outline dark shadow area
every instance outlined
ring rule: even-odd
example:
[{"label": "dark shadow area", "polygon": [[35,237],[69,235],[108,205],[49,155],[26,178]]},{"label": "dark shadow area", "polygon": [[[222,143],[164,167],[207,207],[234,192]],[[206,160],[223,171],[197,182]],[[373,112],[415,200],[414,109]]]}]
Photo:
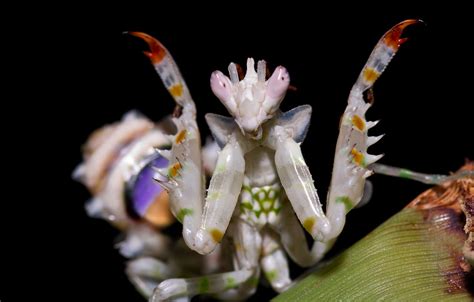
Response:
[{"label": "dark shadow area", "polygon": [[[247,57],[266,60],[271,70],[281,64],[287,68],[297,91],[290,91],[280,107],[285,111],[303,104],[313,105],[312,123],[302,149],[323,203],[329,184],[339,122],[350,90],[372,49],[385,31],[398,22],[408,18],[422,18],[427,24],[406,33],[410,37],[374,87],[374,104],[367,115],[370,120],[383,120],[371,131],[371,135],[388,134],[369,152],[373,154],[386,153],[380,162],[428,173],[448,173],[463,165],[465,157],[474,158],[472,139],[473,122],[472,79],[472,61],[472,49],[466,44],[474,29],[471,20],[443,10],[436,13],[421,10],[392,13],[339,15],[340,10],[311,12],[306,8],[282,8],[278,14],[253,12],[249,15],[240,14],[234,17],[231,11],[205,15],[196,12],[192,19],[181,15],[179,6],[164,10],[147,7],[117,6],[102,12],[90,7],[78,18],[70,12],[72,26],[68,35],[60,36],[62,46],[49,52],[59,65],[46,99],[27,108],[34,119],[30,127],[45,126],[45,130],[33,135],[42,139],[33,145],[48,155],[35,156],[47,166],[40,170],[31,160],[23,172],[44,182],[39,190],[15,189],[15,192],[34,196],[24,197],[35,209],[24,210],[24,203],[4,204],[3,214],[29,212],[35,219],[16,218],[18,224],[32,223],[24,233],[5,226],[8,250],[2,254],[1,279],[30,288],[24,278],[39,288],[35,295],[17,291],[2,281],[0,300],[5,302],[43,296],[49,301],[74,299],[84,301],[143,301],[123,273],[124,260],[113,247],[118,232],[105,222],[87,218],[83,203],[91,197],[83,186],[71,180],[71,172],[81,160],[80,147],[95,128],[118,120],[129,110],[136,109],[153,120],[158,120],[173,112],[174,104],[146,57],[141,53],[146,47],[140,40],[121,34],[125,31],[142,31],[158,37],[173,55],[179,66],[198,108],[198,120],[203,138],[210,134],[203,116],[208,112],[229,115],[208,87],[210,74],[216,69],[226,72],[228,64],[233,60],[243,66]],[[401,209],[429,186],[404,180],[375,175],[371,177],[375,191],[369,204],[350,213],[344,230],[328,257],[333,256],[350,246]],[[31,277],[25,277],[24,271],[9,265],[21,255],[32,269]],[[265,301],[276,294],[262,285],[250,301]],[[18,103],[10,113],[23,112],[24,103]],[[296,276],[304,270],[292,266],[292,276]],[[168,232],[175,234],[181,232],[173,227]],[[69,26],[67,22],[55,26]],[[66,11],[61,18],[68,19]],[[247,6],[235,10],[248,10]]]}]

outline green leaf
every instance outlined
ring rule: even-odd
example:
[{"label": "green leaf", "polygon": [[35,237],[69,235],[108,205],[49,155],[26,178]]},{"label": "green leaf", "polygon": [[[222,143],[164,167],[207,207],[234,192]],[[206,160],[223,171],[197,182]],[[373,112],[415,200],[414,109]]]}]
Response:
[{"label": "green leaf", "polygon": [[275,301],[414,301],[473,301],[473,297],[466,291],[467,265],[463,260],[462,249],[466,237],[462,229],[460,212],[448,207],[438,207],[433,209],[423,210],[412,208],[406,208],[383,224],[370,234],[334,259],[327,265],[312,273],[287,291],[275,298]]}]

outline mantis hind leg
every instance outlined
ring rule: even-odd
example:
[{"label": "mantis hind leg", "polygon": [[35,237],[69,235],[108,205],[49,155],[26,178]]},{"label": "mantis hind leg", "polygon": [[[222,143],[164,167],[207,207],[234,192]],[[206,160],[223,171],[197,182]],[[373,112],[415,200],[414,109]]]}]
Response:
[{"label": "mantis hind leg", "polygon": [[290,277],[288,260],[282,245],[277,234],[269,229],[264,229],[262,239],[262,256],[260,260],[260,265],[267,280],[275,291],[280,293],[284,291],[292,285],[292,281]]},{"label": "mantis hind leg", "polygon": [[439,185],[445,182],[453,181],[461,178],[474,176],[474,171],[461,170],[457,172],[450,175],[432,174],[423,173],[417,172],[403,168],[396,167],[382,164],[372,164],[371,168],[376,174],[380,174],[384,175],[397,177],[409,179],[413,180],[427,184]]},{"label": "mantis hind leg", "polygon": [[176,273],[169,265],[165,263],[160,260],[150,257],[141,257],[127,262],[126,273],[128,277],[131,282],[144,297],[149,298],[153,293],[154,288],[158,285],[158,283],[172,276]]},{"label": "mantis hind leg", "polygon": [[196,295],[206,294],[217,295],[220,299],[229,300],[242,299],[251,295],[255,292],[258,281],[259,273],[258,261],[260,254],[261,238],[252,226],[241,220],[238,220],[233,222],[229,228],[229,237],[231,237],[235,252],[233,255],[234,267],[233,271],[191,278],[181,278],[169,279],[162,282],[155,289],[150,302],[190,298]]}]

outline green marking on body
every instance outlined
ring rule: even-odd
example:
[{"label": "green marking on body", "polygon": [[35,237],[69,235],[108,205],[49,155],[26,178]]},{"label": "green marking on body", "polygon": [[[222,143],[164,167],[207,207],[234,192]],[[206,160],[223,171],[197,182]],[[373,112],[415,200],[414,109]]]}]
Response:
[{"label": "green marking on body", "polygon": [[344,204],[346,209],[346,213],[348,213],[353,207],[354,206],[352,200],[347,196],[339,196],[341,197],[337,197],[335,201],[338,203],[340,203]]},{"label": "green marking on body", "polygon": [[406,169],[401,169],[399,175],[402,178],[412,179],[411,178],[413,175],[414,174],[410,171]]},{"label": "green marking on body", "polygon": [[315,223],[316,219],[315,217],[309,217],[303,222],[303,226],[306,231],[311,234],[312,233],[312,229]]},{"label": "green marking on body", "polygon": [[210,285],[209,279],[207,277],[202,277],[199,281],[198,288],[199,294],[206,293],[209,291]]},{"label": "green marking on body", "polygon": [[[281,190],[278,190],[271,188],[273,189],[269,189],[268,192],[268,198],[271,199],[275,199],[275,201],[278,197],[279,199],[280,191]],[[272,193],[274,193],[274,194],[273,198],[270,197],[271,192]]]},{"label": "green marking on body", "polygon": [[270,212],[272,210],[273,206],[273,202],[270,200],[263,200],[265,201],[261,202],[261,206],[262,206],[264,211],[266,212]]},{"label": "green marking on body", "polygon": [[[261,188],[257,191],[251,194],[254,201],[258,203],[260,210],[252,210],[258,218],[262,213],[267,214],[271,212],[278,213],[281,208],[276,202],[280,197],[280,190],[272,188]],[[272,198],[270,198],[270,193],[272,192],[274,193]],[[261,193],[264,193],[264,197],[260,198]],[[251,188],[249,188],[248,191],[251,192]]]},{"label": "green marking on body", "polygon": [[217,165],[216,168],[216,172],[222,173],[223,172],[226,170],[226,167],[224,163],[221,163]]},{"label": "green marking on body", "polygon": [[242,185],[242,190],[245,191],[249,192],[248,193],[252,194],[251,189],[251,187],[249,186],[244,185],[243,187]]},{"label": "green marking on body", "polygon": [[251,212],[253,208],[253,207],[249,200],[248,202],[247,200],[245,201],[244,201],[239,204],[240,210],[242,212]]},{"label": "green marking on body", "polygon": [[226,281],[225,290],[231,289],[237,287],[237,285],[236,281],[233,277],[229,277],[225,279],[227,280]]},{"label": "green marking on body", "polygon": [[212,193],[208,195],[207,200],[211,200],[216,201],[220,198],[220,192],[216,191],[212,192]]},{"label": "green marking on body", "polygon": [[247,282],[248,282],[249,285],[253,286],[257,286],[259,282],[259,278],[255,276],[253,276],[249,278]]},{"label": "green marking on body", "polygon": [[248,210],[252,210],[253,208],[253,207],[250,201],[246,200],[244,200],[241,204],[242,207]]},{"label": "green marking on body", "polygon": [[273,208],[273,212],[278,215],[282,208],[282,206],[277,207]]},{"label": "green marking on body", "polygon": [[176,217],[179,222],[182,223],[183,223],[184,217],[187,215],[191,215],[193,214],[193,210],[188,208],[182,208],[178,213]]},{"label": "green marking on body", "polygon": [[267,279],[269,282],[273,282],[278,276],[278,272],[275,268],[275,270],[272,270],[265,272],[265,275]]}]

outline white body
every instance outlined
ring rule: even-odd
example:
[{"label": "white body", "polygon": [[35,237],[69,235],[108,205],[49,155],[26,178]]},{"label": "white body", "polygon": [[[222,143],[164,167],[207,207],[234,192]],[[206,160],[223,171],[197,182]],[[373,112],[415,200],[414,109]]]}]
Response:
[{"label": "white body", "polygon": [[[407,20],[395,26],[385,34],[376,46],[350,93],[348,104],[342,118],[335,156],[332,179],[327,200],[327,212],[323,211],[313,180],[301,152],[300,143],[304,140],[311,116],[311,107],[306,104],[284,113],[278,109],[289,85],[289,75],[285,68],[278,66],[272,76],[266,79],[266,63],[259,61],[255,72],[253,59],[248,59],[246,76],[240,79],[235,64],[229,64],[230,79],[218,71],[211,74],[211,88],[233,117],[206,114],[206,119],[216,141],[221,148],[209,187],[205,189],[201,159],[201,147],[195,105],[174,61],[164,46],[150,36],[140,33],[131,33],[147,41],[151,49],[149,56],[168,90],[182,109],[182,114],[174,120],[179,131],[172,138],[172,149],[159,152],[170,160],[170,167],[157,171],[156,179],[169,191],[171,211],[183,224],[183,238],[190,248],[201,254],[207,254],[213,251],[223,239],[229,239],[233,246],[234,271],[199,278],[166,280],[158,286],[151,300],[182,299],[201,293],[215,294],[224,299],[241,299],[254,292],[261,269],[275,290],[282,291],[291,285],[286,254],[300,266],[311,266],[321,259],[343,229],[346,214],[361,202],[366,178],[373,173],[367,167],[380,158],[367,153],[367,148],[382,137],[368,137],[367,131],[376,124],[365,120],[365,114],[370,105],[363,100],[363,93],[373,85],[398,49],[401,42],[400,35],[405,27],[417,21]],[[315,239],[311,249],[307,246],[304,229]]]}]

